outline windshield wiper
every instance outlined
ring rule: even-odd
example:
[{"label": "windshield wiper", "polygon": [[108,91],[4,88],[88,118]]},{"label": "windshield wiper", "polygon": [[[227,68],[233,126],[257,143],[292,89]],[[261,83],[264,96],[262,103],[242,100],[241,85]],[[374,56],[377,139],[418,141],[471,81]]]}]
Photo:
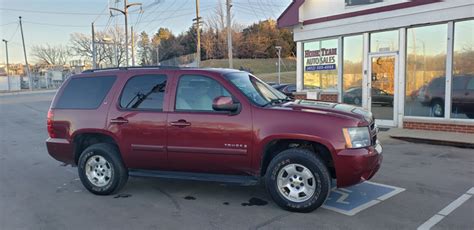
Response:
[{"label": "windshield wiper", "polygon": [[280,103],[278,104],[290,101],[293,101],[288,97],[285,98],[272,99],[267,103],[265,104],[261,107],[266,107],[266,106],[275,104],[276,103]]}]

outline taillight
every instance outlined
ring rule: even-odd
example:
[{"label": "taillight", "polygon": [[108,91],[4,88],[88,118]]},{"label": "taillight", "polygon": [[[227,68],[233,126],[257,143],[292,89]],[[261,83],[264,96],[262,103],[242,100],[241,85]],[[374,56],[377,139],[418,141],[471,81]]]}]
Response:
[{"label": "taillight", "polygon": [[54,138],[56,137],[55,132],[54,134],[53,121],[54,114],[53,112],[50,108],[47,115],[47,128],[49,136],[49,137]]}]

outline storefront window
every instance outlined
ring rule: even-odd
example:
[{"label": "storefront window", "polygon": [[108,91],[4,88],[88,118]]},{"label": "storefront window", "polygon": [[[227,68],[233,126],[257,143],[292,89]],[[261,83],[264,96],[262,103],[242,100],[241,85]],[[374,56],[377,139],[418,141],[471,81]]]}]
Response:
[{"label": "storefront window", "polygon": [[363,56],[363,37],[361,34],[356,36],[344,37],[343,40],[343,102],[348,104],[352,104],[361,106],[362,102],[362,98]]},{"label": "storefront window", "polygon": [[381,52],[398,51],[399,47],[398,42],[399,44],[399,37],[398,30],[395,30],[391,31],[387,31],[372,33],[370,35],[370,52]]},{"label": "storefront window", "polygon": [[405,116],[444,117],[445,89],[446,76],[445,72],[446,66],[447,42],[447,24],[428,26],[407,29],[407,50],[406,71],[405,94]]},{"label": "storefront window", "polygon": [[470,119],[474,119],[474,20],[456,22],[454,28],[453,66],[452,81],[451,105],[452,109],[451,114],[451,118]]},{"label": "storefront window", "polygon": [[337,72],[338,58],[337,54],[338,50],[338,39],[332,39],[330,40],[324,40],[304,43],[304,89],[310,89],[337,90]]}]

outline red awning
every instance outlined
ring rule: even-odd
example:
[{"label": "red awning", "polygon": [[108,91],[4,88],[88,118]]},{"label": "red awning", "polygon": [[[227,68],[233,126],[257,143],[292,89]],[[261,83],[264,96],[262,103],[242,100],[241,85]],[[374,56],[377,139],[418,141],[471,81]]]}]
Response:
[{"label": "red awning", "polygon": [[278,27],[282,28],[283,27],[290,27],[298,24],[299,22],[299,9],[301,5],[306,1],[303,0],[293,0],[293,1],[285,10],[280,16],[277,20]]}]

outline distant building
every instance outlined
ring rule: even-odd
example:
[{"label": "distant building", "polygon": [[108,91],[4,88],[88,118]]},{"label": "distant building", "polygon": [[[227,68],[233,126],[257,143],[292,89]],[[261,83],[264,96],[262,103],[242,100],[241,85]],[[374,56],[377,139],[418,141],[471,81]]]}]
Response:
[{"label": "distant building", "polygon": [[310,0],[294,0],[278,19],[278,26],[292,28],[297,46],[297,88],[302,97],[319,95],[321,100],[342,102],[365,107],[373,113],[379,125],[410,128],[474,133],[474,1],[470,0]]}]

